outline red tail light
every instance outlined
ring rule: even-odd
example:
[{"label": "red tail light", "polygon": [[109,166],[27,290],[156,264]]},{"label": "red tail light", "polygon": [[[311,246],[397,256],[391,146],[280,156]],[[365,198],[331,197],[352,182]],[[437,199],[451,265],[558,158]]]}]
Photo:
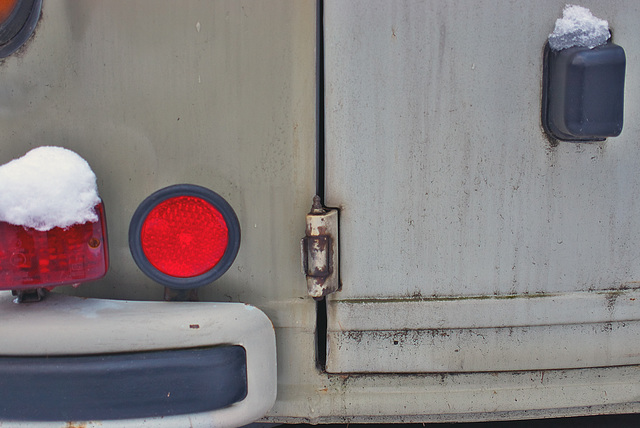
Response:
[{"label": "red tail light", "polygon": [[10,55],[20,48],[30,37],[34,30],[38,22],[40,15],[42,0],[0,0],[0,59]]},{"label": "red tail light", "polygon": [[59,285],[76,284],[104,277],[108,267],[108,254],[106,236],[106,225],[103,204],[101,203],[95,207],[100,220],[94,223],[77,224],[66,229],[56,227],[46,232],[0,222],[0,290],[15,290],[41,288],[52,288]]},{"label": "red tail light", "polygon": [[18,0],[4,0],[0,1],[0,23],[3,23],[11,14],[14,10],[18,2]]},{"label": "red tail light", "polygon": [[232,208],[222,197],[208,189],[192,185],[176,185],[158,191],[145,200],[138,208],[132,219],[129,235],[130,248],[133,256],[140,269],[153,279],[171,288],[185,289],[198,287],[213,281],[222,275],[232,264],[239,249],[240,231],[238,220]]}]

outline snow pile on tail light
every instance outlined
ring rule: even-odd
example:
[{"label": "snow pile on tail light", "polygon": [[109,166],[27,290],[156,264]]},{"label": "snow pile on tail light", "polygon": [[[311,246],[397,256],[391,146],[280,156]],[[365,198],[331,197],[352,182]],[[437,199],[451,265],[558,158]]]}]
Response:
[{"label": "snow pile on tail light", "polygon": [[87,162],[75,152],[59,147],[44,146],[31,150],[22,157],[0,166],[0,220],[10,224],[32,228],[41,231],[47,231],[56,227],[67,228],[73,225],[99,221],[94,207],[100,202],[97,189],[96,177]]},{"label": "snow pile on tail light", "polygon": [[580,6],[572,5],[566,5],[563,11],[563,18],[556,20],[554,32],[549,35],[549,45],[552,50],[557,51],[576,46],[581,47],[593,48],[600,45],[605,44],[610,37],[609,27],[607,21],[595,17],[589,9]]}]

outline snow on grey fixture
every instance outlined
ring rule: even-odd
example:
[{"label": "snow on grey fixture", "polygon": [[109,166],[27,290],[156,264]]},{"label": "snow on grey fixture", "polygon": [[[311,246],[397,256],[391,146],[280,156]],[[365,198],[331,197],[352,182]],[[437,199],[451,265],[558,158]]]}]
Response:
[{"label": "snow on grey fixture", "polygon": [[612,42],[608,22],[594,17],[588,9],[579,6],[569,5],[564,8],[563,18],[556,20],[554,31],[549,35],[548,46],[545,50],[544,59],[542,112],[542,123],[545,130],[552,139],[562,141],[602,141],[609,137],[619,136],[622,131],[624,111],[624,87],[626,60],[624,49]]},{"label": "snow on grey fixture", "polygon": [[15,225],[33,228],[39,231],[47,231],[56,227],[65,228],[78,224],[99,221],[94,207],[100,202],[97,189],[96,177],[87,162],[75,152],[59,147],[45,146],[31,150],[22,157],[0,166],[0,220]]},{"label": "snow on grey fixture", "polygon": [[580,6],[572,5],[566,5],[563,11],[563,17],[556,20],[554,31],[549,36],[549,45],[552,50],[557,51],[570,48],[575,46],[580,47],[584,47],[592,49],[598,46],[605,44],[610,37],[608,22],[594,16],[589,9]]}]

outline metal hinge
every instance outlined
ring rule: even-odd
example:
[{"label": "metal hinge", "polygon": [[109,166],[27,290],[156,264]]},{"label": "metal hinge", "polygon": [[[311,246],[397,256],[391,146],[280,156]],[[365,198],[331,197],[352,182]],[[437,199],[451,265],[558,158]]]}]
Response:
[{"label": "metal hinge", "polygon": [[311,297],[318,299],[339,290],[338,253],[338,210],[325,208],[321,204],[320,197],[316,195],[313,199],[313,204],[311,210],[306,217],[306,235],[301,241],[302,271],[306,275],[308,292]]}]

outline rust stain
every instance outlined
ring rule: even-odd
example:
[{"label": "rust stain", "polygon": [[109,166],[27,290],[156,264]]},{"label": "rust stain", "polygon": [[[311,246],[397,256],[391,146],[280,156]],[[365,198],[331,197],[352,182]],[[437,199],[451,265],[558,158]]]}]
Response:
[{"label": "rust stain", "polygon": [[307,278],[307,289],[310,296],[318,300],[340,288],[337,279],[337,264],[334,260],[337,255],[337,235],[333,237],[330,231],[337,230],[337,225],[331,226],[326,223],[338,220],[335,212],[325,210],[322,205],[320,196],[314,195],[312,207],[306,218],[306,233],[301,242],[302,262],[303,270]]},{"label": "rust stain", "polygon": [[306,247],[308,255],[308,264],[307,275],[315,277],[326,277],[331,273],[329,267],[329,251],[331,243],[331,238],[328,236],[306,236]]}]

